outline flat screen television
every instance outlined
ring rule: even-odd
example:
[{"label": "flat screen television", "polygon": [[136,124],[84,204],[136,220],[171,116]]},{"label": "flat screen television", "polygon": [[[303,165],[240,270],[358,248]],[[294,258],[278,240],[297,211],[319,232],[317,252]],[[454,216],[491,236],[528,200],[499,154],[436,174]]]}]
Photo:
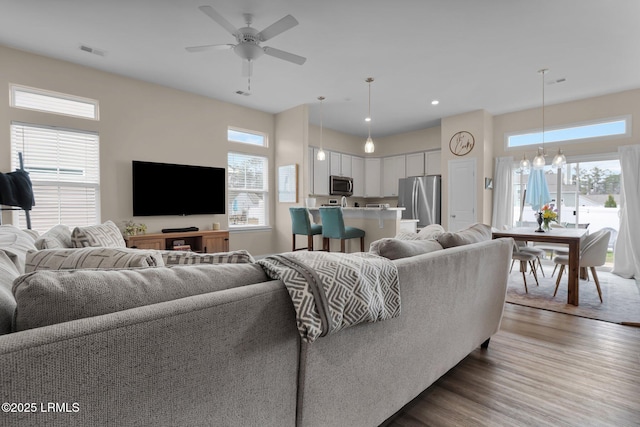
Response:
[{"label": "flat screen television", "polygon": [[225,168],[186,165],[137,161],[133,160],[132,165],[133,197],[133,216],[187,215],[208,214],[224,214],[226,202],[225,191]]}]

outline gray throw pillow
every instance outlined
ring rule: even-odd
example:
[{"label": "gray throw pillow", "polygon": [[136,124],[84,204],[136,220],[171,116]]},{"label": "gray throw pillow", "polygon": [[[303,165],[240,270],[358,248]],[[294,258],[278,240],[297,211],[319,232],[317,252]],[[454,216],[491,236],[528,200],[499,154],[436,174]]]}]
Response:
[{"label": "gray throw pillow", "polygon": [[455,232],[446,232],[437,237],[437,241],[441,244],[443,248],[447,248],[481,242],[482,241],[491,240],[492,237],[491,226],[479,223],[475,223],[469,227]]},{"label": "gray throw pillow", "polygon": [[391,260],[419,255],[443,249],[441,245],[436,240],[402,240],[391,238],[384,238],[371,243],[370,248],[370,252],[382,256]]},{"label": "gray throw pillow", "polygon": [[14,279],[18,277],[20,274],[15,265],[5,252],[0,251],[0,335],[6,334],[11,332],[14,313],[17,305],[12,293],[12,286]]},{"label": "gray throw pillow", "polygon": [[419,239],[435,239],[446,231],[440,224],[430,224],[423,228],[418,232]]},{"label": "gray throw pillow", "polygon": [[160,251],[165,265],[185,265],[208,264],[233,263],[237,264],[244,263],[254,263],[255,261],[251,254],[245,250],[238,250],[236,251],[217,253],[201,253],[177,251]]},{"label": "gray throw pillow", "polygon": [[217,264],[213,265],[184,266],[115,270],[40,270],[20,276],[13,285],[13,291],[17,304],[14,329],[18,331],[84,318],[100,315],[171,300],[262,282],[269,280],[260,266],[256,264]]},{"label": "gray throw pillow", "polygon": [[37,238],[34,243],[37,249],[46,249],[69,248],[73,247],[71,236],[71,231],[67,225],[58,224]]},{"label": "gray throw pillow", "polygon": [[78,227],[74,228],[71,237],[73,247],[79,248],[84,247],[126,247],[126,243],[118,227],[111,221],[106,221],[105,223],[97,225],[82,227]]},{"label": "gray throw pillow", "polygon": [[32,236],[12,225],[0,225],[0,248],[15,265],[19,272],[24,272],[26,255],[29,250],[36,250]]},{"label": "gray throw pillow", "polygon": [[126,248],[118,248],[88,247],[86,248],[56,249],[50,249],[28,252],[26,259],[25,272],[27,273],[38,270],[85,269],[134,268],[164,266],[163,258],[157,251]]}]

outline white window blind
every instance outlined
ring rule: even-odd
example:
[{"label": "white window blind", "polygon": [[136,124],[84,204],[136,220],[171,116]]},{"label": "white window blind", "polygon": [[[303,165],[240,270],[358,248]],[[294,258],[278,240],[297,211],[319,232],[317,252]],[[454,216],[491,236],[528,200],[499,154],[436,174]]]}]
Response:
[{"label": "white window blind", "polygon": [[[23,153],[24,167],[29,174],[33,187],[35,202],[31,215],[32,228],[42,233],[57,224],[64,224],[72,227],[96,224],[100,222],[99,213],[99,138],[96,133],[14,122],[11,126],[12,169],[20,168],[18,153]],[[24,212],[20,211],[18,215],[18,227],[27,227]]]},{"label": "white window blind", "polygon": [[11,106],[14,107],[72,116],[89,119],[98,120],[98,101],[96,100],[48,91],[42,89],[32,88],[15,85],[11,85]]},{"label": "white window blind", "polygon": [[228,155],[228,201],[229,227],[233,228],[259,226],[268,226],[268,161],[267,157],[231,152]]}]

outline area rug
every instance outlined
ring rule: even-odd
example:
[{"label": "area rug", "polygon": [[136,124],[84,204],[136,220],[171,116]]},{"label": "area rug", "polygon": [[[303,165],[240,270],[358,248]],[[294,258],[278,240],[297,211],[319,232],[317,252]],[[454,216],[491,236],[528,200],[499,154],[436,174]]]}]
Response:
[{"label": "area rug", "polygon": [[516,263],[509,277],[506,302],[510,303],[610,322],[635,326],[640,326],[640,287],[634,279],[624,279],[607,271],[597,271],[603,296],[603,303],[600,302],[593,277],[589,280],[580,280],[579,287],[579,306],[567,305],[567,277],[563,275],[557,294],[553,296],[555,285],[556,277],[550,277],[553,270],[552,266],[544,266],[546,279],[538,272],[539,286],[536,286],[535,280],[532,274],[526,273],[528,289],[528,293],[525,293],[523,278]]}]

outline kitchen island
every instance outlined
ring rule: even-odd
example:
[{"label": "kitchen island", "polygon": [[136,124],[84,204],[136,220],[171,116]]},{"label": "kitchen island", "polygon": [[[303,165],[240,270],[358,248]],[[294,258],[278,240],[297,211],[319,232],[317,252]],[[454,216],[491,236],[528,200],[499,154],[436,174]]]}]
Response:
[{"label": "kitchen island", "polygon": [[[343,217],[346,226],[352,226],[365,230],[365,251],[367,251],[371,242],[386,237],[393,237],[401,231],[415,231],[417,220],[402,220],[402,211],[406,208],[400,207],[343,207]],[[355,252],[359,251],[359,239],[351,239],[346,241],[346,252]],[[312,216],[314,223],[321,224],[321,221],[318,207],[308,208]],[[340,243],[338,239],[332,239],[331,244],[331,251],[339,251]],[[322,248],[322,242],[318,240],[313,245]],[[322,239],[319,235],[317,238]]]}]

